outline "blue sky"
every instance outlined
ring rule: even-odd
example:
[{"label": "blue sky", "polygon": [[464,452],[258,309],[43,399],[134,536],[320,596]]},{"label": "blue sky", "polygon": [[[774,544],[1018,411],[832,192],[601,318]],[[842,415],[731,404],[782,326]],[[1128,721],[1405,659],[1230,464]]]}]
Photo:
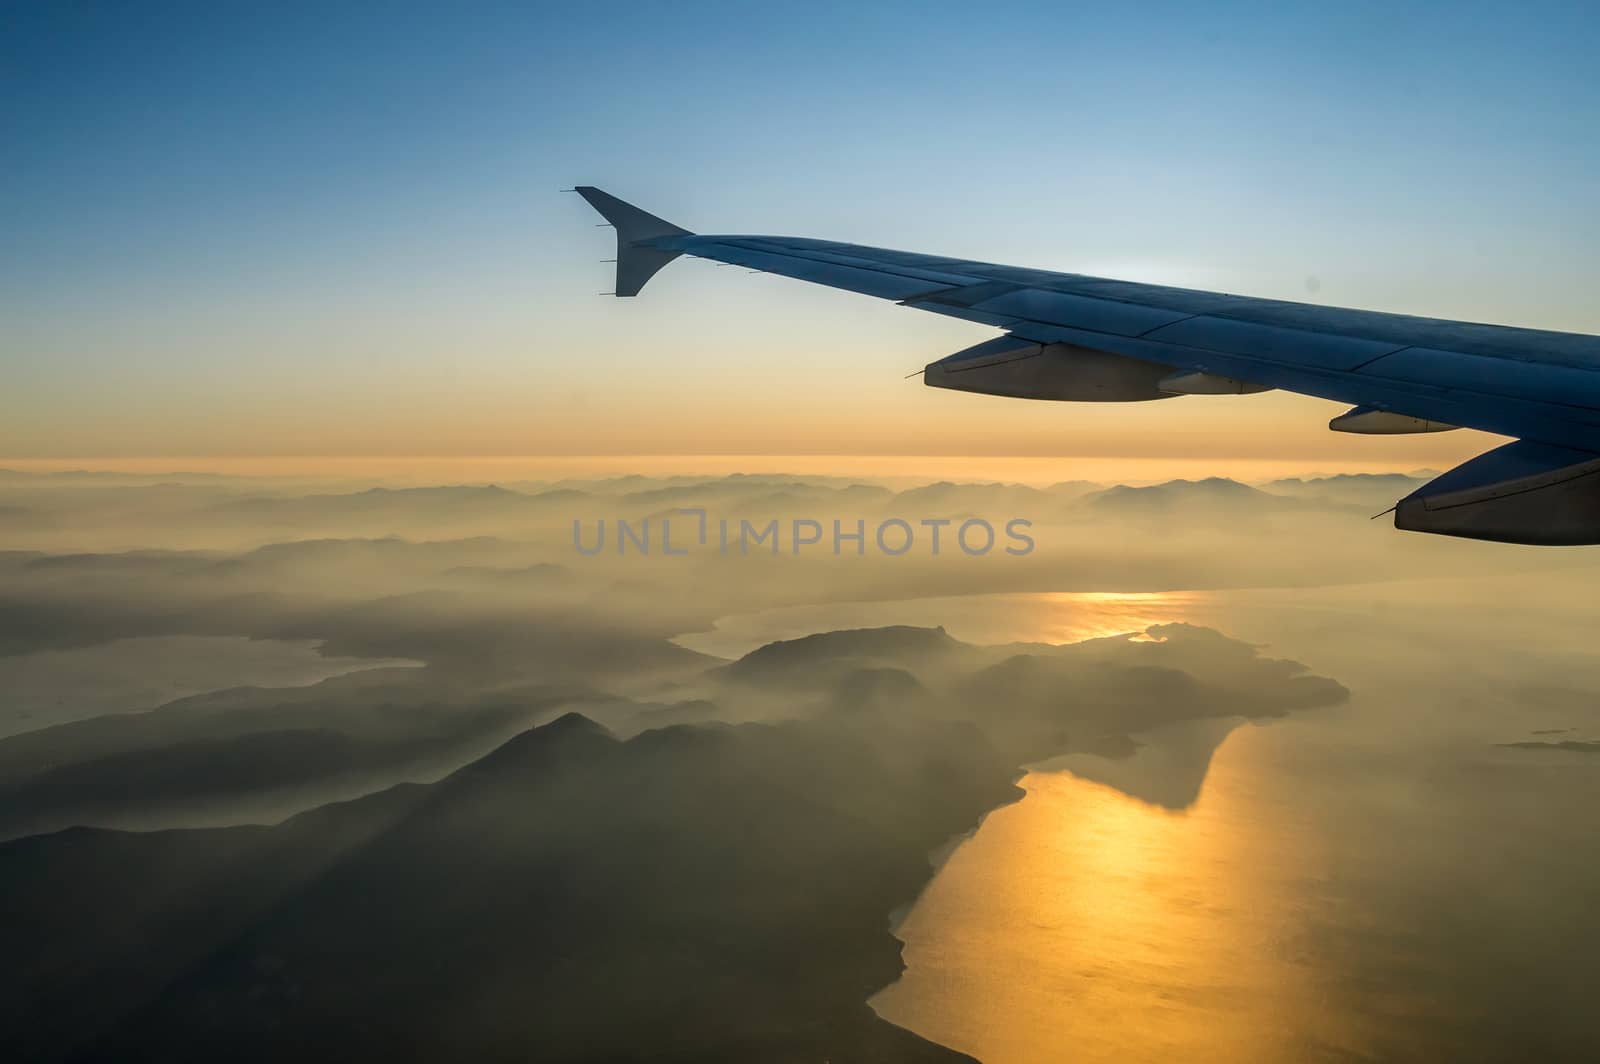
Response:
[{"label": "blue sky", "polygon": [[800,452],[967,449],[1073,454],[1123,434],[1133,447],[1283,447],[1333,454],[1316,401],[1277,397],[1222,401],[1209,411],[1240,411],[1263,442],[1239,436],[1233,416],[1138,414],[1051,410],[910,388],[901,375],[985,335],[866,300],[693,263],[671,268],[634,304],[605,300],[607,238],[565,186],[594,183],[695,230],[793,233],[1298,299],[1598,332],[1600,23],[1590,5],[948,4],[336,5],[32,3],[0,13],[0,366],[13,383],[0,396],[0,454]]}]

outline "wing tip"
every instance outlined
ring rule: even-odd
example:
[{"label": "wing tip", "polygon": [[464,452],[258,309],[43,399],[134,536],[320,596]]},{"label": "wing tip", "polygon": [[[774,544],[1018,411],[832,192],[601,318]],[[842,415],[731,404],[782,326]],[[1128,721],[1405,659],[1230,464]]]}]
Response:
[{"label": "wing tip", "polygon": [[623,298],[635,296],[656,273],[680,255],[681,251],[661,247],[641,246],[645,242],[665,237],[692,235],[690,231],[640,209],[594,186],[576,185],[572,188],[617,231],[616,281],[613,295]]}]

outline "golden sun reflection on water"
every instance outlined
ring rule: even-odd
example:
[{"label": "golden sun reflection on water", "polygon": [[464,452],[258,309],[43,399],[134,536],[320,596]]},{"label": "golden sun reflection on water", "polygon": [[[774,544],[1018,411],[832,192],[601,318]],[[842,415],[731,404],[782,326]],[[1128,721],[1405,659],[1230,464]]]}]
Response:
[{"label": "golden sun reflection on water", "polygon": [[1519,571],[1465,580],[1420,579],[1357,585],[1151,593],[1013,593],[765,611],[719,621],[713,653],[740,654],[764,642],[846,627],[937,625],[972,643],[1068,642],[1183,621],[1214,628],[1347,683],[1352,701],[1264,726],[1212,720],[1139,735],[1146,746],[1128,760],[1074,754],[1039,764],[1022,781],[1027,798],[995,811],[953,852],[897,926],[907,970],[870,1002],[885,1019],[992,1064],[1074,1061],[1210,1061],[1599,1059],[1587,996],[1600,927],[1594,914],[1593,810],[1600,807],[1600,778],[1591,755],[1502,750],[1497,744],[1535,734],[1590,736],[1594,721],[1593,580]]},{"label": "golden sun reflection on water", "polygon": [[673,641],[694,651],[733,658],[774,640],[791,639],[819,631],[894,625],[943,626],[955,639],[982,644],[1022,642],[1066,643],[1130,633],[1141,633],[1152,625],[1190,620],[1212,602],[1215,592],[1096,592],[1008,593],[904,600],[783,607],[721,618],[712,631],[683,633]]},{"label": "golden sun reflection on water", "polygon": [[1326,861],[1314,832],[1296,831],[1293,814],[1269,801],[1251,768],[1263,730],[1245,727],[1226,739],[1198,802],[1181,813],[1162,809],[1065,773],[1032,772],[1021,782],[1029,797],[992,813],[979,832],[957,849],[897,930],[905,947],[906,974],[871,1001],[884,1018],[992,1064],[1029,1064],[1067,1060],[1297,1060],[1314,1053],[1349,1051],[1349,1035],[1322,1011],[1315,973],[1296,960],[1294,944],[1317,900]]},{"label": "golden sun reflection on water", "polygon": [[1092,592],[1046,593],[1025,596],[1029,610],[1025,617],[1018,617],[1026,623],[1030,639],[1054,643],[1063,643],[1133,632],[1140,633],[1153,625],[1189,620],[1199,606],[1211,597],[1207,592]]}]

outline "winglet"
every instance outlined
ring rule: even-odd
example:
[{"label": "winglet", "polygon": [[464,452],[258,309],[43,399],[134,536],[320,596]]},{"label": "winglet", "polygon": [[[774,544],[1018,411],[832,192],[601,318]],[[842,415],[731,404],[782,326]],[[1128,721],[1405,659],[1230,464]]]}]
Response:
[{"label": "winglet", "polygon": [[689,231],[665,221],[592,186],[576,186],[574,190],[579,194],[617,230],[617,262],[615,296],[630,297],[636,295],[654,274],[680,255],[682,251],[652,246],[648,242],[664,237],[692,235]]}]

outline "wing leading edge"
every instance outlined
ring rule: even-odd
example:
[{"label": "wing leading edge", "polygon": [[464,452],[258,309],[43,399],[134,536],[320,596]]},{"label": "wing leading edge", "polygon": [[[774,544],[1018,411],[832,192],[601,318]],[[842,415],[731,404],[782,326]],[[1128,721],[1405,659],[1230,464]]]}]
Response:
[{"label": "wing leading edge", "polygon": [[[1467,427],[1519,438],[1428,485],[1396,508],[1398,528],[1524,543],[1600,543],[1600,337],[1319,306],[1061,273],[821,240],[774,236],[693,234],[587,185],[577,190],[618,230],[617,295],[635,295],[655,272],[680,255],[699,257],[863,294],[1004,330],[1006,335],[928,364],[923,381],[932,386],[1022,398],[1087,401],[1131,401],[1281,389],[1351,404],[1329,427],[1352,432],[1415,432]],[[1476,485],[1465,493],[1449,479],[1463,473]]]}]

